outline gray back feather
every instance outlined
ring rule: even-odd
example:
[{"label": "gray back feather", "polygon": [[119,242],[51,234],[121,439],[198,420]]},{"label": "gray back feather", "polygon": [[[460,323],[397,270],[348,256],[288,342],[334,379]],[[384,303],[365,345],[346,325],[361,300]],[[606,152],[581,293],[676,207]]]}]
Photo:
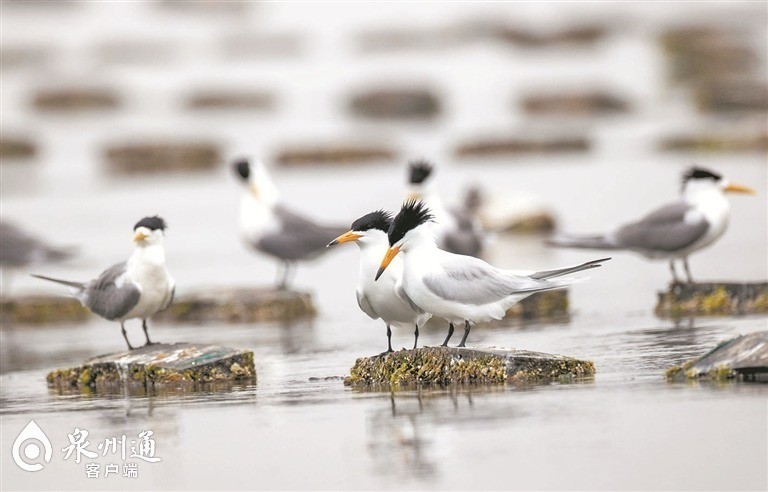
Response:
[{"label": "gray back feather", "polygon": [[134,284],[127,282],[118,287],[116,283],[119,277],[125,273],[127,265],[125,261],[107,269],[97,278],[87,283],[83,296],[83,304],[95,313],[104,318],[110,320],[118,319],[124,316],[138,303],[141,293],[140,289]]},{"label": "gray back feather", "polygon": [[309,219],[287,209],[280,204],[273,209],[281,224],[281,230],[273,234],[267,234],[258,240],[257,246],[259,250],[285,260],[294,260],[309,259],[326,251],[326,245],[331,241],[348,230],[346,227],[329,227],[321,226]]},{"label": "gray back feather", "polygon": [[708,222],[702,218],[696,223],[685,223],[685,215],[692,207],[683,201],[666,205],[654,211],[639,221],[623,226],[614,233],[613,238],[617,245],[624,248],[642,250],[656,250],[672,252],[687,247],[702,237],[709,228]]}]

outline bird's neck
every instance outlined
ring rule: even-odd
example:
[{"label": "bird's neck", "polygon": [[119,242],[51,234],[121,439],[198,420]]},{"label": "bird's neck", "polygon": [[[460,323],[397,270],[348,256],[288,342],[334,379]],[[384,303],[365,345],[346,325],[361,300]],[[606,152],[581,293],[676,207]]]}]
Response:
[{"label": "bird's neck", "polygon": [[728,214],[730,207],[729,203],[721,189],[715,186],[690,186],[685,190],[684,197],[685,201],[699,210],[711,220],[719,218]]},{"label": "bird's neck", "polygon": [[128,261],[128,269],[130,270],[152,268],[165,268],[165,256],[163,244],[152,244],[154,245],[137,246],[132,255]]},{"label": "bird's neck", "polygon": [[357,242],[361,255],[359,267],[359,278],[361,283],[368,280],[373,280],[380,265],[388,249],[388,244],[385,240],[381,242]]}]

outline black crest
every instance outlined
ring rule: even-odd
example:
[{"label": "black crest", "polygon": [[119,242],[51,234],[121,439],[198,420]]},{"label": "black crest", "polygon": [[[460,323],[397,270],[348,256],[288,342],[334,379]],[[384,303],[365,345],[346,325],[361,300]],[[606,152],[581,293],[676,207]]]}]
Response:
[{"label": "black crest", "polygon": [[377,210],[361,217],[354,221],[351,226],[351,231],[364,231],[373,229],[377,229],[387,233],[391,225],[394,216],[389,212],[382,210]]},{"label": "black crest", "polygon": [[433,170],[434,167],[428,160],[421,160],[411,161],[409,164],[409,183],[414,184],[419,184],[425,181],[429,177]]},{"label": "black crest", "polygon": [[706,169],[697,167],[692,167],[685,172],[683,176],[683,181],[686,182],[692,179],[710,179],[716,181],[722,180],[722,175]]},{"label": "black crest", "polygon": [[422,201],[412,200],[408,200],[403,205],[400,211],[393,221],[388,232],[390,246],[393,245],[403,238],[406,233],[420,225],[426,223],[434,218],[427,206]]},{"label": "black crest", "polygon": [[248,180],[250,173],[250,164],[246,158],[236,160],[233,164],[233,167],[236,173],[244,180]]},{"label": "black crest", "polygon": [[140,227],[145,227],[151,230],[157,230],[159,229],[163,231],[168,227],[164,219],[158,216],[154,216],[152,217],[146,217],[142,219],[134,225],[134,230]]}]

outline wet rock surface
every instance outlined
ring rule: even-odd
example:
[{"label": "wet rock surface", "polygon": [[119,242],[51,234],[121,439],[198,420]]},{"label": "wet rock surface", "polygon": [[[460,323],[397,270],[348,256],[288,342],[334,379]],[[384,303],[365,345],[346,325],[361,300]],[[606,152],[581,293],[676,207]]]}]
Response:
[{"label": "wet rock surface", "polygon": [[3,136],[0,140],[0,158],[7,159],[26,159],[34,157],[37,152],[37,145],[30,138]]},{"label": "wet rock surface", "polygon": [[208,142],[175,142],[133,143],[108,145],[104,150],[105,163],[109,172],[123,175],[153,173],[202,171],[214,169],[223,162],[218,145]]},{"label": "wet rock surface", "polygon": [[87,320],[92,314],[74,298],[57,296],[35,295],[26,295],[10,298],[3,298],[0,302],[0,320],[5,324],[33,325],[38,324],[75,322]]},{"label": "wet rock surface", "polygon": [[377,119],[430,119],[436,117],[441,112],[441,105],[439,97],[429,89],[380,89],[368,91],[352,96],[348,105],[351,113],[363,117]]},{"label": "wet rock surface", "polygon": [[[569,317],[569,307],[568,292],[567,288],[536,293],[524,299],[509,309],[506,316],[516,318],[527,320],[548,319],[561,319]],[[502,323],[505,320],[501,320],[496,323]]]},{"label": "wet rock surface", "polygon": [[88,388],[96,391],[123,386],[187,385],[220,381],[255,380],[256,376],[252,351],[211,345],[202,345],[187,343],[174,343],[172,344],[155,344],[131,350],[96,357],[85,361],[82,365],[51,371],[46,377],[49,387],[58,388]]},{"label": "wet rock surface", "polygon": [[393,149],[386,146],[345,143],[340,144],[310,145],[287,148],[277,153],[275,160],[278,164],[287,166],[294,165],[335,164],[354,164],[368,162],[393,161],[397,154]]},{"label": "wet rock surface", "polygon": [[285,290],[263,289],[244,289],[219,289],[203,291],[182,296],[175,300],[168,309],[156,315],[154,319],[163,322],[203,323],[212,322],[243,323],[286,320],[315,316],[317,312],[310,293]]},{"label": "wet rock surface", "polygon": [[522,107],[527,113],[536,115],[594,116],[598,115],[627,113],[630,108],[629,102],[621,96],[602,91],[586,91],[582,92],[571,92],[532,94],[522,98]]},{"label": "wet rock surface", "polygon": [[558,381],[569,381],[592,377],[595,373],[594,363],[563,356],[515,349],[492,348],[486,349],[446,347],[423,347],[410,350],[405,350],[357,359],[344,383],[351,386],[392,386],[422,384],[471,384],[508,383],[531,384]]},{"label": "wet rock surface", "polygon": [[658,301],[655,311],[656,315],[663,317],[680,317],[690,315],[736,315],[768,313],[768,282],[746,283],[720,282],[713,283],[673,284],[667,291],[658,293]]},{"label": "wet rock surface", "polygon": [[186,106],[191,109],[200,110],[263,110],[272,109],[274,105],[275,99],[272,94],[266,92],[241,90],[228,90],[211,89],[197,91],[189,96],[186,101]]},{"label": "wet rock surface", "polygon": [[576,152],[587,152],[592,145],[586,136],[511,136],[513,137],[480,139],[467,142],[458,146],[455,151],[456,156],[460,158],[477,157],[488,157],[525,154],[542,154]]},{"label": "wet rock surface", "polygon": [[62,88],[60,89],[43,89],[34,94],[32,98],[32,106],[36,109],[42,111],[69,112],[114,109],[120,105],[120,99],[116,92],[103,88]]},{"label": "wet rock surface", "polygon": [[667,380],[677,382],[689,380],[704,379],[720,381],[731,380],[754,381],[768,383],[768,330],[738,337],[722,343],[705,354],[681,365],[672,367],[667,370]]},{"label": "wet rock surface", "polygon": [[730,130],[719,130],[670,136],[661,141],[661,149],[666,151],[685,152],[764,152],[768,151],[768,133],[764,130],[755,131],[751,130],[738,131]]}]

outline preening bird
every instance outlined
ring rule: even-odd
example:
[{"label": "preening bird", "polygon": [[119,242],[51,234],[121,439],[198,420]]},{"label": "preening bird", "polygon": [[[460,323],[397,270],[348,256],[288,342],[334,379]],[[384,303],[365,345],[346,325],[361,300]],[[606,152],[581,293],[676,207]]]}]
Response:
[{"label": "preening bird", "polygon": [[74,248],[62,248],[53,246],[25,231],[19,227],[6,221],[0,221],[0,268],[2,268],[2,283],[3,295],[9,295],[11,275],[16,271],[39,263],[55,263],[63,261],[74,255]]},{"label": "preening bird", "polygon": [[574,235],[564,235],[553,238],[548,243],[554,246],[603,250],[630,250],[650,259],[668,260],[674,283],[679,283],[674,261],[678,260],[682,262],[688,282],[693,283],[688,260],[689,255],[710,245],[724,234],[729,220],[730,204],[723,193],[728,192],[755,194],[755,190],[731,183],[718,173],[703,168],[693,167],[686,171],[683,178],[681,199],[662,206],[640,219],[622,226],[606,234],[580,236]]},{"label": "preening bird", "polygon": [[435,239],[431,212],[423,202],[409,200],[404,204],[392,223],[388,232],[389,247],[380,265],[376,278],[380,277],[399,253],[403,258],[403,278],[395,288],[411,304],[434,316],[442,318],[449,322],[449,330],[443,346],[447,346],[457,323],[464,322],[465,331],[459,347],[464,347],[472,325],[480,322],[503,318],[510,307],[526,297],[538,292],[566,287],[579,279],[564,277],[569,274],[598,267],[610,258],[596,260],[572,267],[531,273],[526,275],[496,268],[480,259],[469,256],[453,254],[438,248]]},{"label": "preening bird", "polygon": [[156,313],[166,309],[171,305],[175,291],[175,282],[170,276],[166,268],[163,243],[165,234],[166,222],[158,216],[142,218],[134,227],[134,252],[128,260],[114,265],[101,273],[99,277],[88,282],[80,282],[57,279],[40,275],[33,275],[34,277],[69,286],[72,293],[83,305],[96,314],[108,320],[120,322],[121,330],[129,349],[135,348],[129,342],[124,324],[126,320],[137,318],[141,319],[147,345],[152,344],[149,338],[147,320]]},{"label": "preening bird", "polygon": [[454,253],[473,256],[480,256],[484,245],[484,234],[478,220],[470,209],[465,206],[452,208],[447,208],[443,202],[432,178],[434,171],[434,166],[426,160],[417,160],[409,163],[408,174],[409,190],[408,199],[420,200],[424,202],[434,217],[436,238],[438,246],[447,251]]},{"label": "preening bird", "polygon": [[414,327],[414,349],[417,347],[420,327],[432,316],[396,295],[395,288],[402,278],[403,267],[401,258],[395,258],[385,273],[375,282],[375,277],[382,258],[389,247],[387,233],[392,221],[392,214],[381,209],[363,216],[353,222],[350,231],[334,239],[328,246],[348,242],[355,242],[360,250],[359,274],[356,296],[360,309],[372,319],[382,319],[387,326],[388,351],[392,353],[391,334],[391,325],[398,327]]},{"label": "preening bird", "polygon": [[240,228],[243,239],[250,246],[260,252],[276,258],[282,264],[282,273],[278,272],[278,287],[284,289],[288,287],[291,270],[296,262],[310,260],[325,252],[327,243],[347,229],[345,227],[323,226],[287,208],[280,203],[278,191],[272,182],[263,163],[257,160],[239,159],[232,166],[244,186],[240,209]]}]

